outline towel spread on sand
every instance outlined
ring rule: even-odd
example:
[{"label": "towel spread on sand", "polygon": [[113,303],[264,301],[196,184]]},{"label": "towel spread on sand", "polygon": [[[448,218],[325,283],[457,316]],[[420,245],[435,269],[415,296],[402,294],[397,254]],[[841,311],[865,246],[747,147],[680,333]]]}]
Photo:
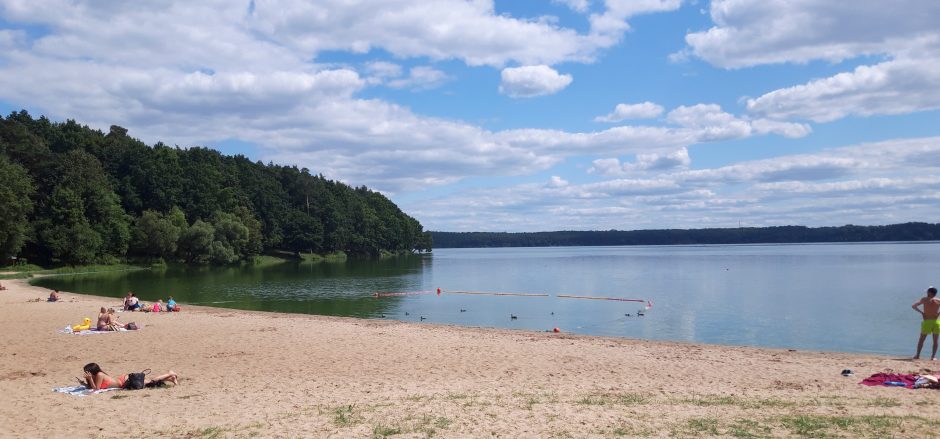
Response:
[{"label": "towel spread on sand", "polygon": [[96,390],[94,390],[83,385],[76,385],[74,386],[70,386],[54,388],[53,391],[59,393],[64,393],[69,394],[74,396],[78,396],[82,397],[88,395],[101,393],[113,390],[119,390],[116,388],[111,388]]},{"label": "towel spread on sand", "polygon": [[121,332],[127,332],[130,331],[122,327],[116,331],[107,330],[101,331],[95,329],[91,329],[79,331],[73,331],[71,327],[67,326],[67,327],[59,329],[58,332],[67,334],[78,335],[82,335],[103,334]]},{"label": "towel spread on sand", "polygon": [[[894,386],[912,389],[917,379],[917,375],[911,374],[895,374],[877,373],[859,383],[869,386]],[[899,385],[903,382],[903,386]]]}]

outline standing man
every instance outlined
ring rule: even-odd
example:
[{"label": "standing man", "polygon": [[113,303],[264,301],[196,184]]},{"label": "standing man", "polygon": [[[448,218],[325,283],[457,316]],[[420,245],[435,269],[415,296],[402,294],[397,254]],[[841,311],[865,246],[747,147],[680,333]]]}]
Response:
[{"label": "standing man", "polygon": [[[931,286],[927,289],[926,296],[922,298],[911,307],[923,316],[920,337],[918,342],[916,354],[913,359],[919,359],[924,342],[928,334],[932,334],[933,344],[931,360],[936,360],[938,337],[940,334],[940,320],[937,319],[940,317],[940,299],[936,298],[937,293],[937,289]],[[917,308],[922,305],[923,309]]]}]

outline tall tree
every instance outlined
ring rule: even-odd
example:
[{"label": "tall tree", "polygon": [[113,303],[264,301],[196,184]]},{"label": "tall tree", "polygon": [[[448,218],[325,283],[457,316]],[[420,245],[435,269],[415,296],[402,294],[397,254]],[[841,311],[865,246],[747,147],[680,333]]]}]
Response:
[{"label": "tall tree", "polygon": [[4,182],[0,186],[0,263],[4,262],[8,257],[16,256],[23,246],[25,242],[30,229],[28,215],[32,212],[33,206],[31,199],[34,189],[28,174],[24,168],[12,162],[4,155],[0,153],[0,181]]}]

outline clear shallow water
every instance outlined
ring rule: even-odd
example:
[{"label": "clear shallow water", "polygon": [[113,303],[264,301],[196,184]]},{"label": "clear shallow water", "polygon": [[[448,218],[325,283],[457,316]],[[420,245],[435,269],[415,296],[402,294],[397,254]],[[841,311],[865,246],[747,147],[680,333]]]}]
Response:
[{"label": "clear shallow water", "polygon": [[[909,308],[930,284],[940,284],[940,273],[936,269],[940,254],[940,243],[869,243],[861,244],[511,248],[487,249],[440,249],[431,254],[374,261],[235,268],[197,268],[173,267],[159,271],[142,271],[42,278],[36,282],[39,286],[119,297],[131,289],[148,302],[172,294],[180,302],[244,309],[405,320],[464,325],[540,330],[558,327],[564,332],[641,338],[817,350],[867,352],[908,356],[914,351],[920,316]],[[654,308],[637,318],[638,303],[557,298],[557,294],[641,298],[653,300]],[[549,297],[488,296],[447,294],[454,291],[548,293]],[[374,291],[403,292],[432,291],[441,287],[446,293],[373,298]]]}]

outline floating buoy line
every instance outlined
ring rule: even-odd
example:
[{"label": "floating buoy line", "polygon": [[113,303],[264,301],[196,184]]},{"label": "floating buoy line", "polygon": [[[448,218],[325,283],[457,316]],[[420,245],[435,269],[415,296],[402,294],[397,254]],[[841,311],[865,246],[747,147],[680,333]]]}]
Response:
[{"label": "floating buoy line", "polygon": [[[551,297],[551,294],[544,293],[495,292],[473,291],[463,291],[457,290],[453,291],[445,290],[439,288],[435,291],[386,292],[386,291],[372,293],[374,298],[436,294],[439,296],[444,294],[483,295],[494,296],[540,297]],[[626,302],[637,302],[646,304],[646,309],[651,309],[653,304],[650,299],[614,297],[560,294],[555,294],[553,297],[569,299],[617,301]]]}]

